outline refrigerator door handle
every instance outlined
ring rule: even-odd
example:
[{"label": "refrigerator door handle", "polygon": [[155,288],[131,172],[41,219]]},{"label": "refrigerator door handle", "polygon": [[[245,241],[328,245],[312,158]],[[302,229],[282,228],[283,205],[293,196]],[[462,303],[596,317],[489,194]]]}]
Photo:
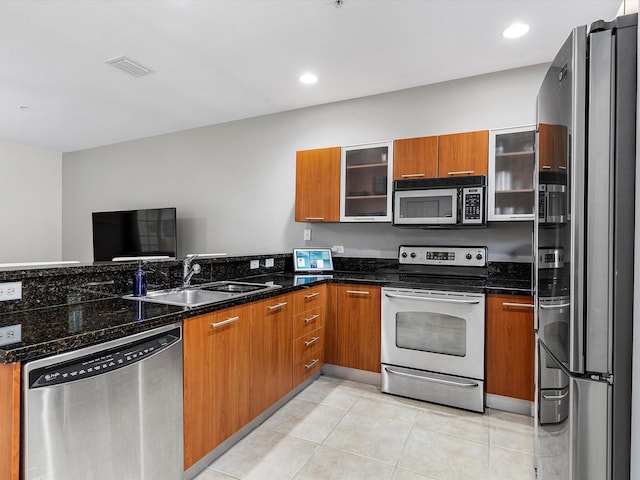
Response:
[{"label": "refrigerator door handle", "polygon": [[572,64],[572,107],[571,131],[567,132],[567,143],[570,149],[566,154],[570,158],[568,176],[570,176],[570,208],[567,213],[570,224],[570,246],[571,262],[570,293],[569,352],[569,369],[574,372],[584,373],[584,312],[583,308],[585,268],[584,257],[584,228],[586,215],[585,208],[585,175],[586,109],[579,107],[586,104],[586,76],[587,36],[585,27],[574,28],[573,41]]},{"label": "refrigerator door handle", "polygon": [[586,353],[584,364],[585,371],[605,373],[612,371],[611,358],[612,331],[611,324],[613,317],[612,307],[613,267],[613,211],[614,205],[612,200],[614,176],[613,172],[614,158],[613,143],[615,123],[614,93],[615,75],[614,64],[615,47],[611,29],[592,33],[590,37],[589,102],[589,115],[587,169],[587,184],[590,190],[585,202],[589,213],[586,219],[586,260],[589,270],[584,274],[586,290],[583,294],[585,308],[583,324],[585,325],[584,346]]}]

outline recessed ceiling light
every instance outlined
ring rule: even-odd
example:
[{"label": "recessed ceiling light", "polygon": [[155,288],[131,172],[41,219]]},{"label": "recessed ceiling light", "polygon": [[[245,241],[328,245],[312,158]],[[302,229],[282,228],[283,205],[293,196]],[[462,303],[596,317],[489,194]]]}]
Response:
[{"label": "recessed ceiling light", "polygon": [[527,33],[530,29],[529,25],[521,23],[514,23],[504,30],[502,34],[504,38],[511,39],[519,38]]},{"label": "recessed ceiling light", "polygon": [[306,72],[299,77],[299,81],[304,84],[312,84],[316,83],[318,79],[316,75],[310,72]]}]

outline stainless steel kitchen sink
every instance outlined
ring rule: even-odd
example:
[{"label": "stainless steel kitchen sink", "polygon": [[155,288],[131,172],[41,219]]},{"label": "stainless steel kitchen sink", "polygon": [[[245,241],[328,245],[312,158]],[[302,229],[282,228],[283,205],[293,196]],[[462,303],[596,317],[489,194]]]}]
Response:
[{"label": "stainless steel kitchen sink", "polygon": [[270,290],[280,288],[280,285],[270,285],[257,283],[228,281],[223,281],[206,284],[197,285],[181,288],[151,291],[145,296],[139,296],[127,295],[122,298],[153,303],[159,303],[194,308]]}]

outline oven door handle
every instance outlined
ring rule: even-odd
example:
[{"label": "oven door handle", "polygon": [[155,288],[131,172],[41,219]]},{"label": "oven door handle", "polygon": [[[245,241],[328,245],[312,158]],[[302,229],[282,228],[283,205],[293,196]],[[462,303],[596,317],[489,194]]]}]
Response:
[{"label": "oven door handle", "polygon": [[474,388],[479,387],[479,383],[469,382],[459,382],[448,380],[436,378],[429,376],[425,374],[414,374],[403,372],[398,371],[388,367],[385,367],[385,370],[389,373],[394,375],[423,380],[430,382],[448,385],[457,387],[466,388]]},{"label": "oven door handle", "polygon": [[418,300],[432,301],[445,303],[468,304],[479,304],[481,300],[465,300],[455,299],[437,298],[416,296],[404,295],[385,293],[385,296],[391,298]]}]

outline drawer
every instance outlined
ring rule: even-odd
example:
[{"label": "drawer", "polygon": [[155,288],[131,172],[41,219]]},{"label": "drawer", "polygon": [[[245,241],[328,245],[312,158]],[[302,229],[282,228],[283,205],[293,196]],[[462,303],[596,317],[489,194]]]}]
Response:
[{"label": "drawer", "polygon": [[310,353],[320,349],[324,350],[324,328],[319,328],[295,340],[294,341],[294,358],[296,361],[304,357]]},{"label": "drawer", "polygon": [[320,285],[318,286],[312,287],[301,290],[294,293],[294,314],[298,314],[314,308],[325,306],[327,297],[326,290],[326,285]]},{"label": "drawer", "polygon": [[318,307],[294,316],[293,322],[293,338],[296,339],[325,325],[325,307]]},{"label": "drawer", "polygon": [[309,353],[310,354],[305,355],[298,361],[294,362],[293,382],[295,387],[311,376],[320,371],[324,362],[324,349],[320,349]]}]

